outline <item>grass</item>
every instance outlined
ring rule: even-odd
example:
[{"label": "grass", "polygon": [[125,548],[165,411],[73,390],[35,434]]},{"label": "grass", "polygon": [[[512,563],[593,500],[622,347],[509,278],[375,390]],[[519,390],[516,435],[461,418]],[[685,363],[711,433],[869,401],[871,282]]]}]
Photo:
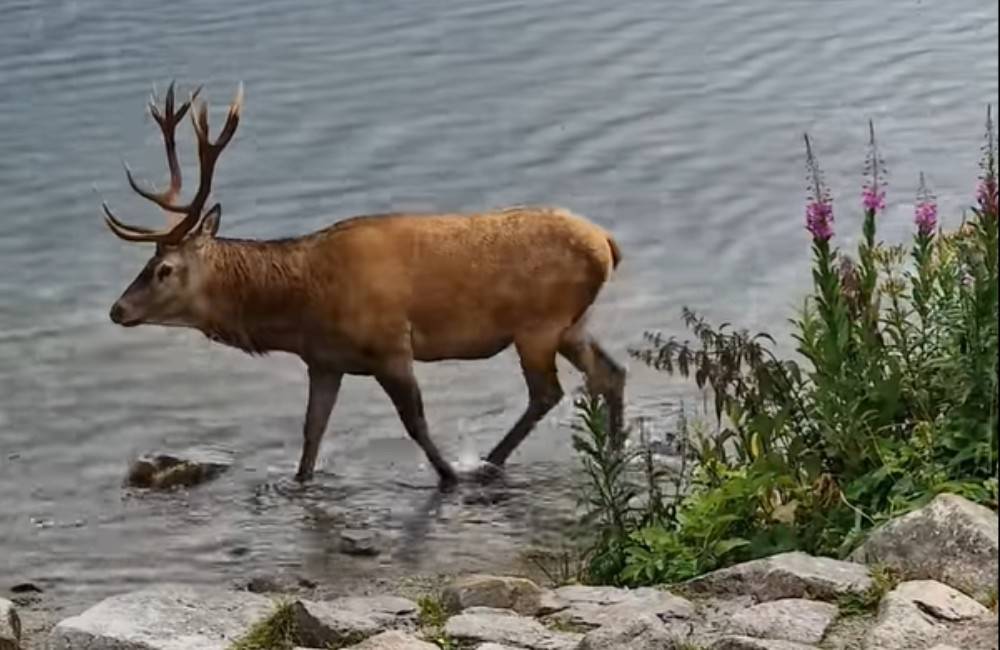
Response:
[{"label": "grass", "polygon": [[294,606],[292,602],[281,602],[269,616],[255,624],[251,628],[246,634],[230,646],[229,650],[290,650],[297,645],[297,633]]},{"label": "grass", "polygon": [[438,595],[427,594],[417,598],[418,611],[418,622],[421,628],[423,637],[428,641],[437,645],[444,650],[456,650],[460,647],[457,642],[449,637],[443,630],[449,616],[449,612]]},{"label": "grass", "polygon": [[875,612],[884,596],[901,582],[902,576],[896,571],[884,565],[873,565],[870,569],[873,585],[862,594],[845,594],[836,601],[841,615],[846,617],[866,615]]}]

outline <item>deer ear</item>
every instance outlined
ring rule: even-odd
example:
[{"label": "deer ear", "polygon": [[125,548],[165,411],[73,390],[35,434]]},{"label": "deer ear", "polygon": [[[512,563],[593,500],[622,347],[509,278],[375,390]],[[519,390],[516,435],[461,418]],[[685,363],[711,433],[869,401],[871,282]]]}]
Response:
[{"label": "deer ear", "polygon": [[209,210],[202,219],[199,228],[198,237],[214,238],[219,229],[221,218],[221,204],[215,203]]}]

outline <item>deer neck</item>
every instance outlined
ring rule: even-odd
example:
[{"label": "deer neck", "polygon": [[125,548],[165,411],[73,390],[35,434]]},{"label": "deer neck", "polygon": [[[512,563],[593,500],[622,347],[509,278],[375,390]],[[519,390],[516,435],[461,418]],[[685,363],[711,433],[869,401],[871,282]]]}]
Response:
[{"label": "deer neck", "polygon": [[252,354],[262,354],[272,351],[302,353],[302,324],[307,295],[302,252],[293,241],[252,241],[216,239],[201,252],[205,272],[201,282],[203,301],[200,329],[209,338]]}]

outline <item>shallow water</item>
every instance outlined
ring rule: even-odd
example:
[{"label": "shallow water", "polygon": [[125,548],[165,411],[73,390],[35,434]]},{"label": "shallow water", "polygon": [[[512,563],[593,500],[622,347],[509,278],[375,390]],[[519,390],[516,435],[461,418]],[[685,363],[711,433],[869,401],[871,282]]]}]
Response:
[{"label": "shallow water", "polygon": [[[525,543],[558,538],[574,501],[567,401],[538,427],[512,460],[507,490],[467,489],[434,505],[433,475],[372,381],[348,378],[334,414],[315,484],[303,490],[288,482],[298,457],[306,385],[300,363],[288,357],[250,358],[188,331],[115,328],[106,312],[150,251],[115,240],[99,221],[101,196],[132,221],[152,223],[158,216],[128,190],[119,166],[122,156],[146,178],[161,180],[163,167],[156,126],[141,111],[151,83],[205,84],[217,127],[237,81],[246,83],[245,119],[217,171],[216,196],[224,203],[224,235],[275,237],[302,233],[353,214],[394,210],[471,210],[517,202],[561,203],[611,229],[626,258],[593,314],[593,328],[620,360],[647,327],[683,334],[678,310],[687,303],[711,317],[780,333],[810,278],[803,222],[802,131],[811,132],[841,210],[837,225],[852,243],[860,230],[856,204],[868,117],[875,120],[891,172],[890,202],[881,233],[889,241],[906,235],[918,170],[926,171],[946,215],[955,216],[972,194],[985,104],[997,101],[997,5],[987,2],[652,1],[415,2],[147,2],[7,0],[0,8],[0,588],[28,579],[45,587],[53,598],[76,605],[125,588],[164,579],[218,583],[253,571],[293,570],[316,579],[410,571],[485,569],[512,561]],[[487,362],[439,363],[418,368],[433,436],[452,458],[469,462],[499,439],[526,401],[514,354],[509,351]],[[219,480],[184,495],[126,495],[119,485],[129,459],[145,451],[196,446],[230,455],[235,466]],[[685,386],[630,362],[629,415],[660,415],[689,392]],[[384,531],[388,551],[377,559],[354,559],[337,553],[338,530],[359,525]],[[563,363],[567,390],[581,382]],[[189,128],[180,146],[191,163]]]}]

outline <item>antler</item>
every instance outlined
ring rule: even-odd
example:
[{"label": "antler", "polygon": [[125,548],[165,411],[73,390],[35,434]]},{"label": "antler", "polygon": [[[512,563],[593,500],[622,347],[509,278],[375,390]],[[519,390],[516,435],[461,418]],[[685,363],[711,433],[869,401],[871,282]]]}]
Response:
[{"label": "antler", "polygon": [[191,115],[198,145],[200,180],[198,189],[190,203],[186,205],[177,205],[172,202],[181,189],[181,176],[175,148],[174,131],[176,125],[195,101],[201,87],[197,89],[178,111],[173,112],[173,82],[168,90],[163,114],[151,102],[150,109],[163,134],[171,177],[169,188],[160,192],[153,192],[139,188],[126,165],[126,175],[132,190],[170,212],[184,214],[183,219],[167,229],[156,231],[147,228],[127,225],[118,219],[111,211],[106,202],[101,202],[108,227],[119,237],[127,241],[177,244],[197,225],[202,215],[202,211],[210,193],[215,165],[219,156],[231,139],[238,125],[243,99],[243,84],[239,86],[236,97],[230,105],[226,121],[218,138],[213,142],[209,140],[208,111],[206,102],[199,102]]}]

